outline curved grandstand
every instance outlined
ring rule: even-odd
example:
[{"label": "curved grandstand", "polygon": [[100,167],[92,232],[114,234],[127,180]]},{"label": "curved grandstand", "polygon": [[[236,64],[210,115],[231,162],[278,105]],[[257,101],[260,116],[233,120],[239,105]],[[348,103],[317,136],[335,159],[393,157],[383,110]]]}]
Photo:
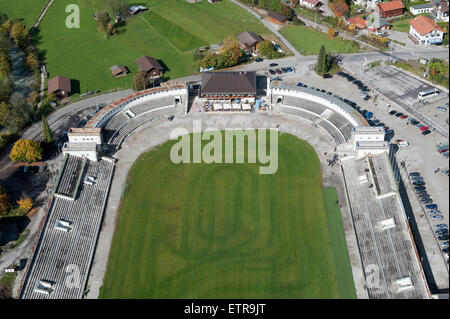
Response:
[{"label": "curved grandstand", "polygon": [[[342,174],[344,178],[351,216],[363,269],[375,264],[381,275],[379,286],[364,286],[369,298],[429,298],[430,294],[418,258],[388,156],[389,148],[384,139],[384,128],[370,128],[366,120],[352,107],[335,97],[312,89],[274,81],[267,88],[264,98],[273,111],[294,115],[311,122],[328,132],[337,146],[342,145],[349,151],[345,157],[341,153]],[[102,215],[105,203],[103,199],[108,192],[109,183],[108,179],[114,167],[100,159],[100,167],[105,166],[106,180],[96,183],[95,178],[101,173],[88,161],[87,166],[91,173],[79,171],[80,180],[85,180],[79,187],[72,182],[66,185],[72,172],[64,171],[64,167],[76,167],[72,165],[63,165],[61,176],[62,185],[74,194],[73,198],[57,197],[51,206],[20,296],[26,298],[46,297],[51,298],[82,298],[85,283],[74,292],[58,288],[64,275],[64,266],[76,260],[83,264],[82,280],[86,282],[92,260],[92,252],[87,250],[82,259],[75,253],[82,226],[89,220],[76,220],[82,209],[95,209],[80,202],[89,198],[89,189],[97,191],[98,202],[95,206],[96,218],[95,226],[90,228],[90,232],[85,233],[93,251],[100,226],[98,214]],[[102,128],[102,143],[119,148],[125,137],[146,123],[178,113],[186,113],[189,94],[186,82],[169,82],[160,87],[142,91],[110,104],[95,115],[87,124],[87,128]],[[57,216],[61,222],[75,222],[75,226],[63,233],[55,225]],[[65,242],[58,251],[58,236],[65,236]],[[357,152],[358,147],[365,149],[362,155]],[[367,139],[369,133],[374,140]],[[67,159],[67,163],[77,162]],[[71,201],[63,205],[61,201]],[[58,268],[52,266],[57,261]]]}]

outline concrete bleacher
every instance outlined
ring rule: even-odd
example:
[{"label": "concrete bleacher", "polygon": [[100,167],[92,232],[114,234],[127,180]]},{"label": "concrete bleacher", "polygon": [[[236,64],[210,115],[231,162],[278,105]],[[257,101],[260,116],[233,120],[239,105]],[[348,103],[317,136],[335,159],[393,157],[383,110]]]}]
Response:
[{"label": "concrete bleacher", "polygon": [[60,195],[72,198],[76,196],[75,192],[81,173],[82,175],[83,160],[82,158],[73,156],[69,156],[63,160],[64,162],[61,168],[60,178],[57,182],[55,189],[55,193]]},{"label": "concrete bleacher", "polygon": [[[368,158],[359,160],[349,159],[342,161],[342,166],[349,198],[352,217],[361,257],[368,281],[367,290],[370,298],[393,299],[424,299],[429,298],[428,290],[416,255],[401,201],[398,195],[377,199],[372,179],[365,183],[361,183],[359,177],[368,174]],[[385,170],[389,171],[389,161],[385,153],[372,157],[377,164],[382,165]],[[400,290],[396,282],[401,279],[411,277],[413,285],[412,289]],[[391,188],[392,179],[381,177],[378,182],[384,185],[380,188],[387,189]],[[383,220],[394,219],[395,227],[384,229],[380,226]],[[378,285],[372,285],[378,281]]]},{"label": "concrete bleacher", "polygon": [[130,108],[132,112],[136,114],[136,116],[137,116],[148,111],[159,107],[170,106],[175,106],[174,98],[171,96],[168,97],[156,98],[155,98],[151,100],[137,105]]},{"label": "concrete bleacher", "polygon": [[[83,184],[80,188],[78,200],[72,201],[61,198],[54,198],[46,218],[44,227],[42,231],[20,293],[20,298],[30,299],[77,299],[82,298],[101,223],[103,213],[114,168],[114,163],[104,159],[97,162],[88,161],[86,165],[85,176],[95,176],[95,183],[91,185]],[[79,281],[66,281],[69,274],[73,272],[76,265],[79,276]],[[60,227],[55,227],[62,222],[71,226],[65,231]],[[48,285],[47,289],[41,289]]]},{"label": "concrete bleacher", "polygon": [[284,105],[295,106],[300,107],[304,109],[320,115],[326,108],[326,107],[320,104],[307,100],[294,97],[286,96],[283,99],[283,103]]},{"label": "concrete bleacher", "polygon": [[109,144],[116,145],[116,147],[120,147],[120,144],[123,142],[124,138],[137,128],[143,124],[155,120],[164,119],[170,116],[175,114],[175,108],[169,108],[167,109],[159,110],[143,114],[134,118],[128,122],[118,130],[115,133],[108,142]]}]

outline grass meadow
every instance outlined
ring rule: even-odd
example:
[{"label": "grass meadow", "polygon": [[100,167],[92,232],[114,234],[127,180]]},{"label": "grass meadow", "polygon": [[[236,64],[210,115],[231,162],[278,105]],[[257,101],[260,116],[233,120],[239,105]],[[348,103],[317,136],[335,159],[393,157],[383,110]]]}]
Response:
[{"label": "grass meadow", "polygon": [[[190,4],[184,0],[144,0],[139,2],[151,9],[126,21],[126,25],[119,27],[119,33],[107,39],[97,31],[97,23],[91,14],[104,9],[104,0],[59,0],[54,2],[41,23],[37,39],[38,47],[42,52],[51,77],[58,75],[69,77],[78,83],[75,93],[96,90],[104,91],[110,89],[132,87],[132,79],[139,69],[134,61],[143,55],[152,56],[161,62],[166,69],[164,77],[172,79],[198,73],[194,68],[194,55],[199,47],[221,42],[228,35],[236,35],[248,29],[261,35],[271,33],[258,20],[236,5],[226,0],[213,4],[205,1],[195,4]],[[66,14],[65,9],[69,3],[79,4],[81,18],[79,29],[69,29],[65,27]],[[132,72],[127,77],[115,79],[110,72],[110,67],[115,64],[125,65]]]}]

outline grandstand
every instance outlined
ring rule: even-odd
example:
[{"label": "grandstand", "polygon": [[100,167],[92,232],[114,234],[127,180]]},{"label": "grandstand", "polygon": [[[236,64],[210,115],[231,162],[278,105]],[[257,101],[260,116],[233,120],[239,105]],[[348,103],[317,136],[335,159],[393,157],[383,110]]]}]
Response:
[{"label": "grandstand", "polygon": [[[375,156],[366,157],[362,159],[348,158],[342,161],[342,165],[354,227],[365,272],[367,285],[366,287],[370,298],[380,299],[426,299],[430,297],[429,291],[415,249],[402,203],[399,194],[387,153],[383,153]],[[391,196],[378,197],[374,186],[375,182],[382,192],[395,190]],[[377,177],[376,182],[373,176]],[[372,173],[376,171],[376,176]]]},{"label": "grandstand", "polygon": [[[30,299],[77,299],[82,298],[95,248],[114,168],[114,162],[110,159],[104,158],[98,162],[86,161],[86,166],[82,178],[89,178],[91,182],[81,184],[79,191],[79,196],[74,200],[68,200],[64,198],[55,197],[45,218],[44,226],[35,249],[33,258],[27,270],[26,276],[21,289],[20,298]],[[67,165],[63,165],[61,179],[64,183],[63,189],[74,189],[74,181],[70,176],[75,172],[80,173],[80,158],[68,155]]]}]

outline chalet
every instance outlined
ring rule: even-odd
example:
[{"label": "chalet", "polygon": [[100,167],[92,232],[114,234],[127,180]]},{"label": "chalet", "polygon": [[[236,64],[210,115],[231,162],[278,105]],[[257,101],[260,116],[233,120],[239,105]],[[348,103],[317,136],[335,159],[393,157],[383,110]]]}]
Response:
[{"label": "chalet", "polygon": [[440,27],[434,20],[428,17],[424,16],[419,16],[409,21],[410,26],[409,37],[414,42],[424,45],[439,44],[443,43],[443,38],[445,30]]},{"label": "chalet", "polygon": [[366,26],[369,31],[376,34],[382,34],[388,30],[389,30],[391,25],[389,23],[386,19],[381,18],[378,14],[374,13],[374,14],[368,16],[366,20]]},{"label": "chalet", "polygon": [[110,69],[112,73],[113,76],[117,78],[119,77],[126,76],[128,73],[128,71],[126,67],[122,65],[116,64],[117,65],[113,65]]},{"label": "chalet", "polygon": [[346,20],[346,22],[347,24],[354,25],[357,29],[362,30],[360,29],[365,29],[367,24],[367,21],[360,17],[353,17]]},{"label": "chalet", "polygon": [[268,16],[268,20],[275,23],[279,25],[285,25],[288,21],[287,17],[284,16],[278,13],[270,11],[269,10],[267,14]]},{"label": "chalet", "polygon": [[61,99],[63,98],[67,98],[71,93],[71,82],[69,78],[67,78],[60,76],[56,76],[48,81],[48,94],[53,93],[56,97]]},{"label": "chalet", "polygon": [[163,73],[164,69],[163,68],[155,58],[147,56],[143,56],[136,60],[136,64],[138,65],[139,69],[139,71],[143,71],[146,72],[147,76],[150,78],[160,77]]},{"label": "chalet", "polygon": [[257,45],[262,42],[263,42],[263,39],[259,36],[252,32],[248,31],[245,31],[239,35],[238,38],[240,45],[244,50],[249,51],[254,51],[257,49]]},{"label": "chalet", "polygon": [[449,10],[449,6],[447,1],[436,1],[432,3],[433,7],[433,8],[430,13],[434,19],[440,21],[449,22],[449,14],[448,16]]},{"label": "chalet", "polygon": [[321,3],[320,2],[319,0],[300,0],[299,3],[301,5],[308,8],[313,9],[319,7]]},{"label": "chalet", "polygon": [[393,0],[395,1],[383,2],[377,5],[379,15],[383,18],[388,18],[393,17],[400,16],[404,13],[405,7],[402,2],[401,0]]},{"label": "chalet", "polygon": [[202,73],[201,82],[200,97],[210,100],[236,100],[246,101],[248,104],[254,102],[257,93],[256,82],[256,72],[247,72],[241,71],[239,72],[206,72]]}]

